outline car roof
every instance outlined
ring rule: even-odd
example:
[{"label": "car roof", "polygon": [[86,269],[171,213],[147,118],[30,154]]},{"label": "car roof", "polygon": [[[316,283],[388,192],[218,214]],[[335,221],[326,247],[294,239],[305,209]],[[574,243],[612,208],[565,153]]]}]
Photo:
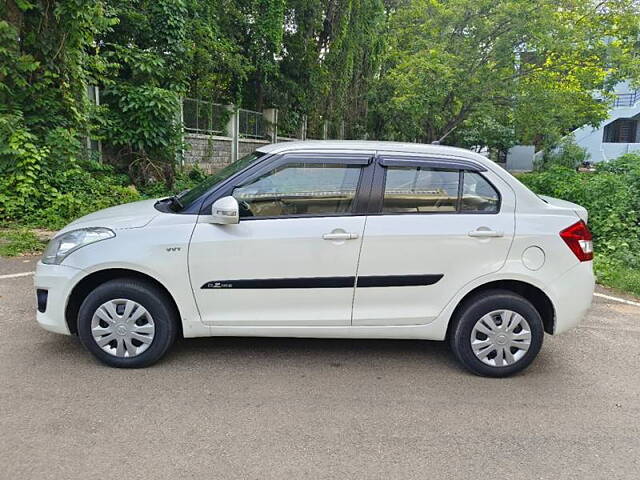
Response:
[{"label": "car roof", "polygon": [[307,141],[289,141],[261,146],[256,150],[266,153],[277,153],[310,150],[344,150],[355,151],[360,150],[367,151],[407,153],[422,154],[443,157],[451,157],[471,159],[486,165],[494,163],[485,157],[472,151],[460,148],[440,145],[381,141],[332,140],[311,140]]}]

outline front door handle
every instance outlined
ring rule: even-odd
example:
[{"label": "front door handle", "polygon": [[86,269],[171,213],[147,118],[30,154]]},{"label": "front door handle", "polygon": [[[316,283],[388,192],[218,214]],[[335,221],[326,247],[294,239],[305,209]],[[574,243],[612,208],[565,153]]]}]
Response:
[{"label": "front door handle", "polygon": [[504,232],[500,231],[495,231],[490,229],[486,227],[481,227],[477,229],[468,233],[468,236],[478,238],[496,238],[504,236]]},{"label": "front door handle", "polygon": [[337,232],[330,233],[326,233],[321,236],[325,240],[351,240],[359,238],[359,233]]}]

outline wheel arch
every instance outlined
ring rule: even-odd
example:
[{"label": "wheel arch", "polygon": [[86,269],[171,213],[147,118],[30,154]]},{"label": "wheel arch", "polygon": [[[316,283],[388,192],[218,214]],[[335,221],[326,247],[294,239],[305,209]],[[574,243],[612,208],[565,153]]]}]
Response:
[{"label": "wheel arch", "polygon": [[544,327],[544,331],[549,334],[553,334],[555,322],[555,309],[551,300],[545,292],[539,288],[525,281],[508,279],[502,279],[485,283],[472,289],[463,296],[457,304],[450,317],[446,336],[448,339],[453,322],[453,320],[469,299],[480,294],[484,291],[497,289],[510,291],[519,295],[530,301],[539,313],[542,319]]},{"label": "wheel arch", "polygon": [[88,294],[98,286],[108,281],[122,278],[137,279],[151,284],[163,292],[170,301],[174,308],[178,319],[177,324],[179,335],[183,337],[183,330],[180,310],[173,296],[170,292],[161,282],[149,275],[135,270],[123,268],[110,268],[93,272],[81,279],[73,288],[69,296],[65,310],[65,319],[70,332],[74,335],[77,335],[77,318],[80,307]]}]

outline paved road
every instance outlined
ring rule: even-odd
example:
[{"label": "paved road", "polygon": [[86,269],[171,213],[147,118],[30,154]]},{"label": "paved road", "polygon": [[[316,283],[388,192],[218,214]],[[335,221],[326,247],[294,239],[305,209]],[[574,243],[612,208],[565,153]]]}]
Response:
[{"label": "paved road", "polygon": [[[90,477],[135,479],[234,478],[261,479],[462,479],[481,478],[536,479],[638,479],[640,475],[640,307],[596,301],[587,319],[578,329],[557,338],[548,337],[535,364],[522,375],[502,381],[474,377],[459,368],[443,343],[416,341],[348,341],[276,339],[198,339],[179,342],[165,360],[153,368],[138,371],[109,369],[96,363],[73,338],[48,333],[35,325],[32,277],[0,280],[0,479],[85,479]],[[31,270],[34,260],[0,260],[0,274]]]}]

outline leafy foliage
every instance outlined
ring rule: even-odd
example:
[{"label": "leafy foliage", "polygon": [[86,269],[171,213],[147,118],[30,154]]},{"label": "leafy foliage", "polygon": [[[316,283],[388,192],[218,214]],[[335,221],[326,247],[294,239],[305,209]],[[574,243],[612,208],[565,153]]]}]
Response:
[{"label": "leafy foliage", "polygon": [[104,30],[99,40],[102,45],[101,54],[112,70],[102,80],[103,85],[102,108],[99,113],[100,125],[98,133],[104,140],[107,156],[114,163],[127,171],[138,186],[154,179],[160,179],[171,185],[174,175],[174,164],[182,146],[181,139],[181,127],[179,123],[180,97],[186,93],[188,86],[186,69],[188,58],[187,24],[188,10],[184,0],[158,0],[151,2],[144,0],[109,0],[108,4],[117,21],[111,28]]},{"label": "leafy foliage", "polygon": [[[622,78],[640,78],[638,3],[634,0],[587,2],[580,0],[447,0],[152,0],[8,0],[0,5],[0,221],[59,227],[72,218],[106,206],[187,188],[203,175],[198,171],[183,173],[178,166],[181,152],[180,98],[186,96],[240,104],[246,108],[278,107],[289,124],[284,130],[293,133],[304,116],[308,116],[310,136],[319,136],[323,121],[330,121],[330,135],[338,135],[344,124],[346,137],[429,141],[443,138],[449,144],[502,151],[519,142],[548,148],[577,126],[597,123],[606,115],[608,104],[593,98],[596,91],[606,100],[613,85]],[[591,206],[594,230],[607,258],[619,263],[638,233],[640,173],[632,157],[599,168],[595,175],[578,175],[557,166],[573,167],[583,158],[574,145],[545,156],[545,171],[527,178],[539,189]],[[105,165],[96,162],[86,143],[101,140]],[[92,102],[86,89],[99,86],[100,104]]]},{"label": "leafy foliage", "polygon": [[607,116],[607,103],[595,100],[593,91],[606,91],[622,77],[638,77],[638,57],[631,54],[637,47],[638,22],[630,21],[639,9],[636,1],[592,2],[577,0],[540,0],[533,2],[514,0],[412,0],[391,11],[382,73],[374,91],[376,102],[372,128],[376,137],[428,141],[443,139],[455,145],[468,140],[468,131],[482,131],[495,126],[496,133],[487,136],[501,138],[495,145],[507,143],[504,134],[513,129],[516,142],[541,146],[552,144],[569,131],[584,124],[597,124]]},{"label": "leafy foliage", "polygon": [[207,176],[207,174],[197,166],[186,171],[180,171],[177,175],[173,186],[171,189],[167,189],[166,185],[162,182],[156,182],[148,185],[140,192],[144,197],[155,198],[164,197],[182,192],[183,191],[189,189],[202,182]]},{"label": "leafy foliage", "polygon": [[561,166],[573,169],[576,169],[589,160],[590,157],[587,150],[576,144],[573,136],[568,136],[564,138],[555,146],[546,150],[540,162],[535,165],[538,170],[549,168],[551,166]]},{"label": "leafy foliage", "polygon": [[[43,147],[38,147],[36,137],[23,127],[8,131],[8,126],[0,124],[0,221],[5,223],[18,220],[24,225],[41,226],[54,229],[60,228],[73,219],[96,210],[118,204],[136,200],[141,197],[136,190],[128,187],[128,177],[115,174],[114,168],[87,159],[83,160],[73,157],[67,158],[62,169],[56,160],[61,153],[55,151],[59,147],[54,140],[65,139],[61,131]],[[62,142],[62,152],[67,146]]]},{"label": "leafy foliage", "polygon": [[599,167],[595,173],[580,173],[566,167],[552,166],[548,169],[540,172],[520,175],[519,179],[535,192],[567,200],[582,205],[589,210],[589,226],[593,234],[596,256],[595,266],[599,281],[640,294],[640,288],[624,285],[622,271],[637,272],[629,278],[635,278],[636,286],[640,285],[637,273],[640,269],[640,189],[638,185],[640,178],[640,155],[628,154]]}]

